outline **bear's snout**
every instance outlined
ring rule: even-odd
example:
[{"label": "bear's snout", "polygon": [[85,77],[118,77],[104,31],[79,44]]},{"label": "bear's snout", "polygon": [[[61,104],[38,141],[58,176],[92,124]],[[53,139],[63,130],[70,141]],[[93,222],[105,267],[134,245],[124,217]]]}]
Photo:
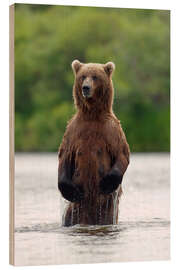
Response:
[{"label": "bear's snout", "polygon": [[93,93],[93,87],[94,89],[93,85],[93,81],[92,78],[88,76],[88,77],[85,78],[82,84],[82,94],[84,98],[88,98],[92,97]]},{"label": "bear's snout", "polygon": [[82,88],[82,93],[84,97],[90,97],[90,93],[91,87],[88,85],[84,85]]}]

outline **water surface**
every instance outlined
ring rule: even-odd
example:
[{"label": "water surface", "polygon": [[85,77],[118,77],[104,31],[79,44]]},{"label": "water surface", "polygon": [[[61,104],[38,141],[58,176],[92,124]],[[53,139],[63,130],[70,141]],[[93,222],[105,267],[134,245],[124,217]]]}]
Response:
[{"label": "water surface", "polygon": [[61,226],[62,215],[67,202],[61,198],[57,188],[57,155],[53,153],[51,154],[16,154],[15,161],[15,265],[37,265],[79,263],[117,262],[126,261],[168,260],[170,256],[170,247],[169,194],[169,154],[132,154],[130,164],[123,180],[123,194],[120,201],[119,217],[119,221],[118,225],[97,226],[83,226],[77,225],[67,228]]}]

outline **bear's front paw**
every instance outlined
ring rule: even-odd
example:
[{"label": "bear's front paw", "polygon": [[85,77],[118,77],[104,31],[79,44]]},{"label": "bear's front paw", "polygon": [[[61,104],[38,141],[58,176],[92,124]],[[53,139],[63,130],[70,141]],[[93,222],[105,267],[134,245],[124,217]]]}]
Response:
[{"label": "bear's front paw", "polygon": [[71,182],[65,181],[67,182],[63,181],[58,183],[58,187],[63,197],[67,200],[71,202],[80,202],[83,198],[83,191],[82,187],[78,186],[77,186]]},{"label": "bear's front paw", "polygon": [[100,182],[99,189],[100,187],[100,193],[108,194],[111,193],[116,190],[121,183],[122,181],[122,176],[119,171],[118,169],[112,169],[107,175],[103,177],[103,178]]}]

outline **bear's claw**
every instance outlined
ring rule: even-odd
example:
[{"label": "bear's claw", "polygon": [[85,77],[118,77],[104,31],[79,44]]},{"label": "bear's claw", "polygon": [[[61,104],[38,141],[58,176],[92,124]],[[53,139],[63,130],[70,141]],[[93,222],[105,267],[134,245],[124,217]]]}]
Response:
[{"label": "bear's claw", "polygon": [[111,193],[116,190],[121,183],[122,181],[122,176],[117,169],[115,169],[113,170],[104,177],[100,182],[99,189],[100,187],[100,193],[108,194]]},{"label": "bear's claw", "polygon": [[75,185],[71,182],[59,182],[58,185],[58,187],[63,197],[67,200],[71,202],[80,202],[83,198],[83,192],[82,188]]}]

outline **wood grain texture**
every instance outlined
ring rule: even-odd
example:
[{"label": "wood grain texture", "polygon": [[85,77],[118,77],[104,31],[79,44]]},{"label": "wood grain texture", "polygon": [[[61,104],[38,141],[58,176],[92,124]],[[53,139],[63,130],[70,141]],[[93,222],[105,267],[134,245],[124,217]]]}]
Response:
[{"label": "wood grain texture", "polygon": [[10,132],[9,139],[9,146],[10,151],[9,156],[9,195],[10,193],[9,201],[10,199],[9,206],[9,222],[10,220],[9,227],[9,263],[13,265],[15,264],[14,259],[14,174],[15,169],[14,146],[14,11],[15,7],[16,6],[12,5],[9,8],[9,59],[9,88],[10,86],[9,93],[10,96],[9,101],[9,128]]}]

